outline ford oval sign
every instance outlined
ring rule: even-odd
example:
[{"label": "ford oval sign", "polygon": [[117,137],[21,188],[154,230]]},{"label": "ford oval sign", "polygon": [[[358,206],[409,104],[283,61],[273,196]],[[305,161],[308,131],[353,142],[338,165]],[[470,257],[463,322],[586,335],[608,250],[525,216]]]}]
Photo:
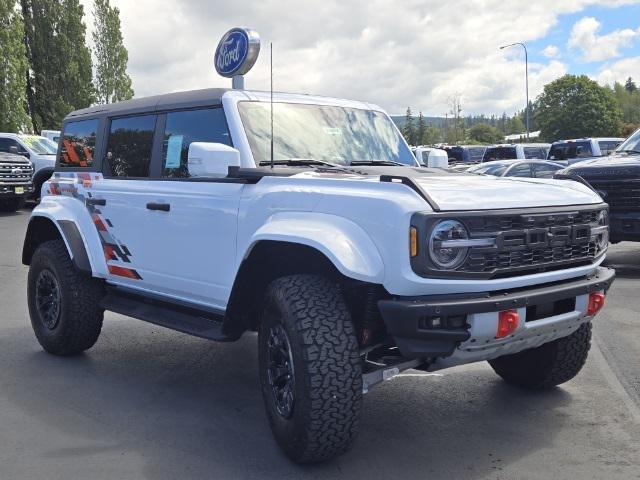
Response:
[{"label": "ford oval sign", "polygon": [[260,50],[260,42],[259,35],[253,30],[246,28],[238,27],[230,30],[223,36],[218,45],[215,54],[215,66],[216,70],[221,76],[228,77],[232,77],[245,74],[252,68],[256,61]]}]

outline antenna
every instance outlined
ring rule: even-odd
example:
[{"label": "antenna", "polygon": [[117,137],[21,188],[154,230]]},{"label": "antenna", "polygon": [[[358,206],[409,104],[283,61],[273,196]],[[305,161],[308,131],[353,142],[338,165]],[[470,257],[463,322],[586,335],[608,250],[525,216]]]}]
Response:
[{"label": "antenna", "polygon": [[270,41],[270,153],[271,167],[273,170],[274,164],[274,132],[273,99],[273,45]]}]

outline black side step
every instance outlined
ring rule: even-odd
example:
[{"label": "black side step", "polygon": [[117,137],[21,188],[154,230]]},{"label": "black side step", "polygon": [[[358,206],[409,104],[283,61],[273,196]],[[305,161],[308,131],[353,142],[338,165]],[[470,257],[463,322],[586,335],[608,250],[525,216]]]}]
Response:
[{"label": "black side step", "polygon": [[101,302],[101,307],[107,310],[141,320],[184,333],[206,339],[218,341],[229,341],[234,339],[224,334],[222,330],[224,314],[211,311],[203,310],[198,308],[175,303],[129,292],[125,292],[114,289],[108,292]]}]

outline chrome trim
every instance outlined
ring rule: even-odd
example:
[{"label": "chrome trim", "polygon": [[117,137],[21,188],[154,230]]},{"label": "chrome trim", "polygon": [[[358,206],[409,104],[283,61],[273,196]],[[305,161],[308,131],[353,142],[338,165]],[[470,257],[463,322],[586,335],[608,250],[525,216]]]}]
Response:
[{"label": "chrome trim", "polygon": [[[459,248],[482,247],[488,247],[495,246],[496,242],[495,239],[489,238],[484,238],[480,239],[470,239],[450,240],[446,240],[439,242],[439,247],[444,248]],[[433,243],[436,245],[437,241]]]}]

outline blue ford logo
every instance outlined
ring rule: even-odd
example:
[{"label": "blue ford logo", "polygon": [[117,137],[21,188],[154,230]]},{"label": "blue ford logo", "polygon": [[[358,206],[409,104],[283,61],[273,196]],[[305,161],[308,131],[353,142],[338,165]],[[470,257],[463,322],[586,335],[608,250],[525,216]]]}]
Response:
[{"label": "blue ford logo", "polygon": [[243,75],[251,69],[257,59],[260,48],[260,41],[257,33],[249,29],[240,27],[229,30],[221,39],[217,47],[215,54],[215,66],[216,70],[221,76],[228,77],[232,77],[238,75]]}]

